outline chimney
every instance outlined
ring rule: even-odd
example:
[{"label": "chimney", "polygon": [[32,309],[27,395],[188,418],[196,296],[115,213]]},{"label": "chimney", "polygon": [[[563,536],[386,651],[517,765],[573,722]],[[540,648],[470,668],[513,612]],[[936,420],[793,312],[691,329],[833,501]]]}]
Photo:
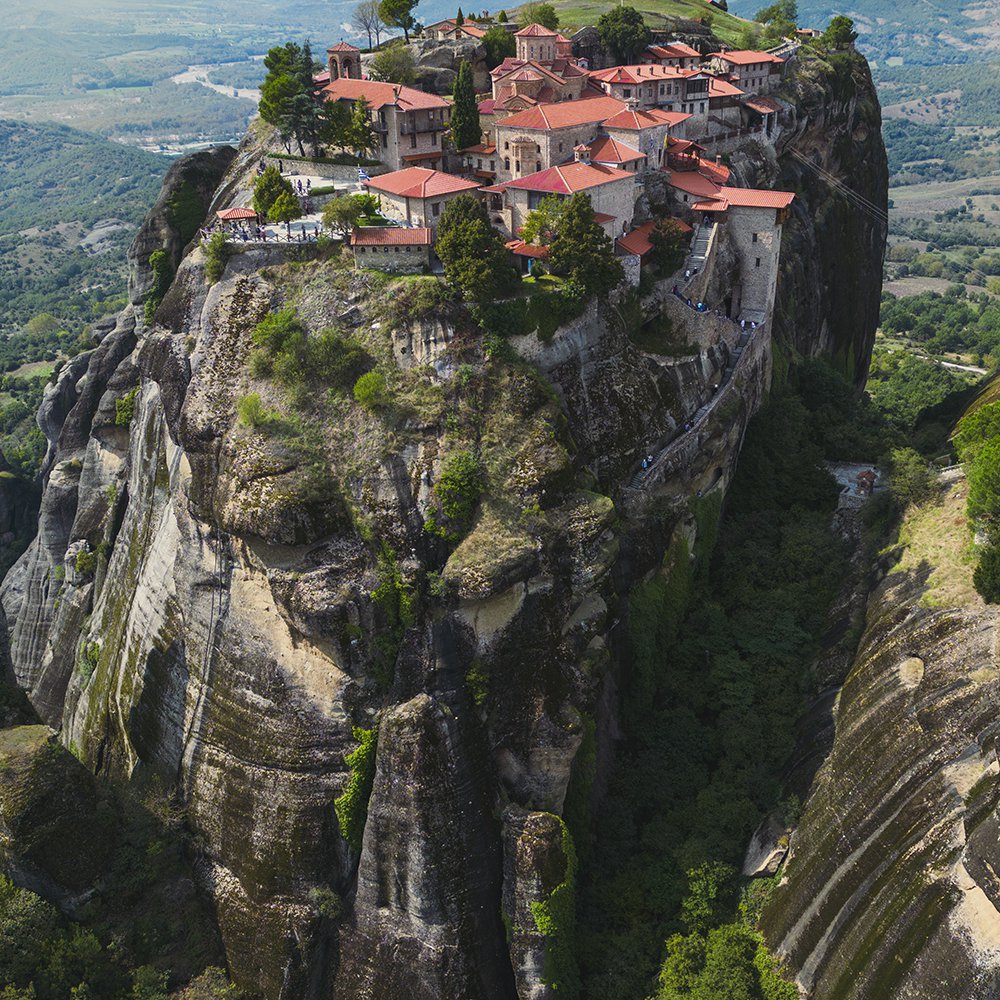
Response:
[{"label": "chimney", "polygon": [[716,159],[715,161],[717,165],[722,165],[722,157],[721,153],[716,155]]}]

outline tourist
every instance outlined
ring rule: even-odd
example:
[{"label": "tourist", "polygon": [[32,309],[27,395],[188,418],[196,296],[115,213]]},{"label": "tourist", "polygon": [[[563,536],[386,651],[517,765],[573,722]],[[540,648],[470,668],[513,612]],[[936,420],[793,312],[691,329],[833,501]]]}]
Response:
[{"label": "tourist", "polygon": [[648,467],[647,459],[644,457],[641,464],[643,470],[645,471]]}]

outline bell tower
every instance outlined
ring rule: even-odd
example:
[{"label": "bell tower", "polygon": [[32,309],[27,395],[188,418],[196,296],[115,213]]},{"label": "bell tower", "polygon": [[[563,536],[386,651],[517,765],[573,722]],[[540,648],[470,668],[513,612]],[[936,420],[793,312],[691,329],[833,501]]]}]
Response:
[{"label": "bell tower", "polygon": [[327,50],[328,60],[328,68],[331,81],[343,78],[354,79],[362,78],[360,49],[342,41]]}]

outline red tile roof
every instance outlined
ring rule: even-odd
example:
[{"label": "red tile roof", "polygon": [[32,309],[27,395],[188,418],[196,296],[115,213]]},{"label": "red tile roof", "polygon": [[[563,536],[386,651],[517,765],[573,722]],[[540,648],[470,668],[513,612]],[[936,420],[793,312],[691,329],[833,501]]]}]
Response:
[{"label": "red tile roof", "polygon": [[594,212],[594,219],[600,226],[615,220],[615,216],[605,213],[600,213]]},{"label": "red tile roof", "polygon": [[624,102],[605,96],[541,105],[512,115],[499,122],[497,126],[542,130],[562,128],[601,122],[626,108]]},{"label": "red tile roof", "polygon": [[493,144],[478,144],[461,149],[458,152],[468,154],[476,154],[476,153],[489,155],[496,152],[496,146]]},{"label": "red tile roof", "polygon": [[431,230],[427,228],[376,227],[354,228],[350,238],[351,246],[371,246],[404,245],[429,246],[432,241]]},{"label": "red tile roof", "polygon": [[400,157],[404,162],[413,163],[424,161],[440,160],[445,155],[441,150],[433,150],[431,151],[407,154]]},{"label": "red tile roof", "polygon": [[450,102],[442,98],[411,87],[375,81],[342,78],[329,83],[324,89],[329,99],[349,100],[353,101],[363,96],[371,109],[378,110],[385,106],[396,105],[402,110],[407,111],[412,110],[450,107]]},{"label": "red tile roof", "polygon": [[327,52],[360,52],[360,49],[348,43],[341,41],[336,45],[327,49]]},{"label": "red tile roof", "polygon": [[419,167],[410,167],[376,177],[362,183],[372,189],[399,196],[423,199],[436,196],[474,190],[480,187],[478,183],[436,170]]},{"label": "red tile roof", "polygon": [[548,29],[538,23],[533,23],[515,33],[515,37],[559,37],[556,31]]},{"label": "red tile roof", "polygon": [[710,199],[697,202],[692,207],[694,211],[713,212],[723,212],[729,209],[730,202],[725,199]]},{"label": "red tile roof", "polygon": [[569,195],[608,183],[623,181],[634,183],[634,174],[620,169],[580,162],[573,162],[544,170],[497,186],[504,188],[514,188],[545,193],[553,193]]},{"label": "red tile roof", "polygon": [[715,199],[718,195],[721,186],[698,171],[684,171],[666,170],[669,183],[674,187],[684,192],[700,198]]},{"label": "red tile roof", "polygon": [[734,51],[712,53],[712,58],[717,58],[735,65],[749,65],[761,63],[783,64],[784,60],[767,52],[750,50],[736,50]]},{"label": "red tile roof", "polygon": [[719,189],[719,195],[734,206],[741,207],[767,208],[780,209],[788,207],[795,198],[794,193],[781,191],[730,187],[724,186]]},{"label": "red tile roof", "polygon": [[679,41],[675,41],[664,45],[652,45],[648,46],[647,51],[651,52],[658,58],[700,58],[699,51],[688,45]]},{"label": "red tile roof", "polygon": [[745,93],[738,87],[716,76],[709,75],[709,97],[741,96]]},{"label": "red tile roof", "polygon": [[763,114],[778,112],[782,110],[781,105],[775,101],[767,97],[752,97],[744,102],[746,106]]},{"label": "red tile roof", "polygon": [[513,240],[506,243],[506,248],[516,255],[537,259],[544,259],[548,257],[550,248],[546,245],[535,245],[527,243],[522,240]]},{"label": "red tile roof", "polygon": [[228,208],[217,212],[217,217],[221,220],[225,221],[253,219],[257,219],[257,213],[251,208],[244,208]]},{"label": "red tile roof", "polygon": [[604,127],[612,129],[638,130],[659,126],[666,124],[673,127],[692,117],[690,114],[652,109],[645,111],[630,109],[626,109],[604,120]]},{"label": "red tile roof", "polygon": [[589,151],[591,159],[602,163],[623,164],[645,159],[647,154],[639,152],[612,138],[604,137],[595,140],[590,144]]}]

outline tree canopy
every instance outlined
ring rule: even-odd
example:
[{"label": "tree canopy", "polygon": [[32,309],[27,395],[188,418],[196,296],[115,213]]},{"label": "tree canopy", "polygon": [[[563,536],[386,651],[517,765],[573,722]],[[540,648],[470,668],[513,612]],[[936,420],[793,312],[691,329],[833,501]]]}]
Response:
[{"label": "tree canopy", "polygon": [[281,194],[286,193],[293,196],[293,190],[290,182],[282,176],[277,167],[270,164],[254,183],[253,208],[260,216],[268,216],[272,206]]},{"label": "tree canopy", "polygon": [[548,195],[542,199],[536,208],[529,212],[522,229],[521,236],[525,242],[546,246],[550,245],[556,236],[567,205],[566,200],[556,195]]},{"label": "tree canopy", "polygon": [[413,84],[416,79],[416,65],[412,50],[404,43],[400,42],[393,44],[389,44],[375,55],[368,65],[368,74],[371,79],[379,81],[408,85]]},{"label": "tree canopy", "polygon": [[373,40],[375,45],[380,45],[382,31],[385,26],[380,14],[378,0],[363,0],[356,6],[352,15],[352,24],[360,31],[367,35],[369,49],[373,48]]},{"label": "tree canopy", "polygon": [[484,207],[473,195],[463,194],[450,201],[442,214],[438,228],[435,249],[443,263],[447,279],[468,301],[483,302],[503,295],[513,287],[518,279],[500,235],[491,225]]},{"label": "tree canopy", "polygon": [[559,26],[559,17],[552,3],[538,2],[530,2],[518,8],[518,23],[525,26],[537,23],[550,30],[556,30]]},{"label": "tree canopy", "polygon": [[453,144],[459,150],[482,143],[482,130],[473,82],[471,65],[467,60],[463,60],[460,65],[453,93],[454,99],[450,127]]},{"label": "tree canopy", "polygon": [[597,25],[601,43],[612,51],[620,63],[633,63],[635,59],[650,42],[651,33],[640,12],[631,6],[619,6],[606,11],[598,18]]},{"label": "tree canopy", "polygon": [[293,139],[297,144],[301,155],[305,155],[305,144],[316,144],[321,124],[321,107],[313,92],[313,61],[309,43],[302,46],[290,42],[282,46],[272,48],[265,57],[264,62],[268,72],[261,86],[259,110],[262,119],[275,127],[287,149]]},{"label": "tree canopy", "polygon": [[854,42],[858,36],[854,28],[854,22],[850,17],[843,15],[834,16],[822,37],[823,42],[837,48],[846,47]]},{"label": "tree canopy", "polygon": [[488,69],[492,69],[501,63],[505,58],[512,57],[516,54],[516,41],[512,33],[495,24],[486,31],[481,41],[486,49],[486,61]]},{"label": "tree canopy", "polygon": [[413,12],[418,0],[380,0],[379,13],[383,22],[390,26],[400,28],[404,33],[404,42],[409,43],[409,33],[413,28],[416,22]]},{"label": "tree canopy", "polygon": [[550,247],[549,262],[552,272],[563,276],[576,285],[587,295],[605,295],[623,279],[623,269],[615,256],[612,242],[597,221],[589,196],[579,191],[569,199],[563,212],[556,236]]}]

